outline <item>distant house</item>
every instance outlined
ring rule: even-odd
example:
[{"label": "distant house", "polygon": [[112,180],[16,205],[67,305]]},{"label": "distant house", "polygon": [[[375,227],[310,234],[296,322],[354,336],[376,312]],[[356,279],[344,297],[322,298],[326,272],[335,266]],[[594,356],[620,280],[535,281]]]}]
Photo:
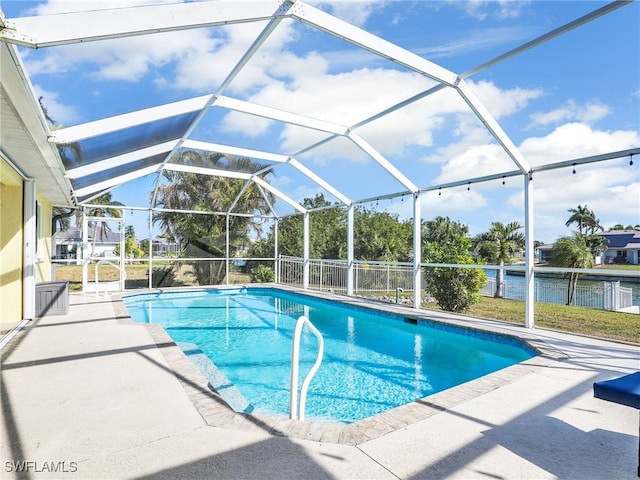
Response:
[{"label": "distant house", "polygon": [[[607,250],[602,255],[595,258],[595,264],[631,264],[636,265],[640,264],[640,231],[632,230],[608,230],[610,231],[596,233],[599,235],[605,237]],[[552,256],[553,244],[540,245],[537,250],[538,263],[548,263]]]},{"label": "distant house", "polygon": [[536,247],[536,254],[538,259],[538,263],[542,264],[547,263],[551,260],[553,248],[554,244],[546,244]]},{"label": "distant house", "polygon": [[597,233],[607,239],[607,249],[602,255],[602,259],[605,264],[623,263],[636,265],[640,264],[640,231],[632,230],[611,230],[607,232]]},{"label": "distant house", "polygon": [[[82,259],[82,230],[79,228],[71,228],[67,230],[56,232],[54,236],[55,244],[55,259]],[[94,233],[91,227],[88,232],[88,242],[87,246],[88,250],[87,255],[95,257],[116,257],[116,247],[120,244],[121,238],[120,233],[109,230],[105,230],[94,242]]]},{"label": "distant house", "polygon": [[[153,257],[160,257],[173,256],[178,257],[180,250],[178,243],[169,240],[161,237],[156,238],[152,239],[152,243],[153,247],[152,253]],[[141,240],[141,244],[148,243],[148,239]]]}]

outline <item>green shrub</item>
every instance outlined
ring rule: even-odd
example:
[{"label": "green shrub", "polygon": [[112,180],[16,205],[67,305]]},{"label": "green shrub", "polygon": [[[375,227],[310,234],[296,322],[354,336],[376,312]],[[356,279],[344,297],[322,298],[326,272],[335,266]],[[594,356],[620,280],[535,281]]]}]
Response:
[{"label": "green shrub", "polygon": [[251,282],[256,283],[267,283],[275,281],[275,273],[272,268],[265,265],[259,265],[250,271]]}]

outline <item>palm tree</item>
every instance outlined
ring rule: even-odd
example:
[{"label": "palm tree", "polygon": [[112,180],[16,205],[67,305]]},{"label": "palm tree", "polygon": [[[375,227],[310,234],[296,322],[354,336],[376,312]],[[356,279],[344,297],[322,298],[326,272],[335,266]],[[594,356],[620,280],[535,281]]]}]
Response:
[{"label": "palm tree", "polygon": [[[116,208],[110,208],[109,205],[118,206],[124,206],[121,202],[113,200],[111,192],[107,192],[90,201],[89,204],[93,204],[98,206],[85,210],[84,215],[91,217],[106,217],[121,218],[121,210]],[[106,238],[109,231],[111,231],[107,221],[89,221],[88,228],[94,228],[92,250],[91,255],[93,255],[95,251],[95,246],[98,239],[102,240]],[[81,217],[78,217],[78,222],[81,222]]]},{"label": "palm tree", "polygon": [[[81,163],[83,156],[83,151],[79,142],[73,142],[68,144],[58,145],[57,148],[60,156],[66,168],[70,168],[78,165]],[[55,121],[50,114],[46,106],[44,105],[42,96],[40,96],[38,100],[46,121],[49,125],[50,129],[53,131],[63,128],[63,125]]]},{"label": "palm tree", "polygon": [[434,242],[441,244],[447,243],[450,239],[459,235],[464,236],[468,236],[468,227],[456,221],[453,221],[448,217],[437,216],[434,220],[424,222],[423,227],[423,243]]},{"label": "palm tree", "polygon": [[[518,231],[524,227],[516,220],[505,225],[500,222],[492,222],[490,230],[480,236],[479,248],[487,247],[483,250],[492,252],[492,256],[489,260],[496,263],[502,267],[507,263],[511,263],[512,258],[516,252],[523,249],[525,245],[525,235]],[[496,273],[496,289],[494,295],[495,298],[503,298],[504,277],[504,273],[503,269],[498,269]]]},{"label": "palm tree", "polygon": [[[587,236],[577,233],[571,237],[561,237],[554,245],[552,252],[552,258],[549,265],[553,266],[578,269],[593,267],[594,261],[591,249],[587,243]],[[577,284],[580,274],[579,272],[571,272],[567,274],[569,278],[567,297],[567,305],[572,305],[574,300]]]},{"label": "palm tree", "polygon": [[579,233],[595,233],[595,231],[603,229],[593,211],[588,209],[588,206],[579,205],[574,210],[574,208],[567,210],[572,214],[565,224],[568,228],[571,224],[577,224]]},{"label": "palm tree", "polygon": [[[235,201],[234,213],[266,214],[276,199],[270,192],[262,192],[254,182],[220,176],[171,171],[163,171],[167,183],[157,187],[156,205],[166,209],[179,210],[192,210],[214,212],[227,212]],[[222,258],[225,254],[226,217],[221,215],[191,215],[170,211],[161,211],[154,214],[153,221],[159,222],[164,233],[178,243],[180,247],[201,257]],[[265,181],[271,173],[267,165],[254,162],[249,159],[213,154],[206,156],[191,150],[183,150],[179,155],[179,162],[197,166],[248,173],[255,173]],[[247,239],[251,231],[259,231],[262,225],[250,216],[229,216],[229,242],[236,250]],[[217,273],[212,271],[210,262],[195,262],[192,266],[199,283],[204,284],[215,283],[222,279],[222,271],[220,267]]]}]

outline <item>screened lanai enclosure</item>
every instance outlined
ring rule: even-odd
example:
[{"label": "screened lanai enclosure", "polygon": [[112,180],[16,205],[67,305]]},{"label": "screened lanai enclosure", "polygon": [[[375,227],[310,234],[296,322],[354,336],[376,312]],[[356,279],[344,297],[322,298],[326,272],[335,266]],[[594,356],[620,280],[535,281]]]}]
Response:
[{"label": "screened lanai enclosure", "polygon": [[[21,9],[18,1],[3,6],[0,39],[31,81],[68,184],[69,204],[59,205],[55,238],[57,268],[81,268],[83,291],[104,294],[114,290],[171,286],[274,282],[353,295],[376,292],[403,297],[419,309],[426,294],[423,280],[425,268],[461,268],[457,262],[434,263],[425,258],[425,228],[436,218],[456,221],[466,209],[469,216],[460,221],[478,232],[497,222],[519,221],[525,240],[519,263],[506,266],[464,262],[464,268],[487,272],[489,280],[505,269],[521,275],[526,327],[534,326],[535,274],[548,271],[570,273],[576,269],[538,266],[534,243],[552,220],[563,225],[569,207],[603,198],[607,205],[616,204],[622,218],[638,218],[638,107],[638,92],[618,108],[630,117],[623,127],[586,128],[570,110],[583,101],[582,118],[606,108],[597,97],[616,87],[615,78],[639,74],[626,64],[606,73],[599,64],[623,44],[638,42],[638,31],[610,27],[638,15],[638,6],[630,2],[547,2],[549,18],[520,31],[471,30],[461,9],[458,29],[442,33],[437,27],[442,8],[460,8],[440,2],[392,2],[404,15],[386,19],[385,2],[215,1],[179,3],[149,2],[114,9],[100,2],[41,4]],[[516,119],[515,112],[552,93],[555,79],[578,85],[589,84],[594,90],[560,102],[563,109],[529,114],[529,120]],[[537,133],[534,120],[546,126],[564,114],[573,144],[562,138],[560,129]],[[601,50],[585,52],[581,47],[583,37],[600,38]],[[437,41],[458,49],[458,55],[445,55]],[[403,226],[400,233],[381,220],[380,214]],[[365,14],[392,27],[375,29]],[[619,271],[599,268],[598,275],[619,275]],[[4,146],[4,156],[11,158],[10,146]],[[487,224],[473,223],[483,215]]]}]

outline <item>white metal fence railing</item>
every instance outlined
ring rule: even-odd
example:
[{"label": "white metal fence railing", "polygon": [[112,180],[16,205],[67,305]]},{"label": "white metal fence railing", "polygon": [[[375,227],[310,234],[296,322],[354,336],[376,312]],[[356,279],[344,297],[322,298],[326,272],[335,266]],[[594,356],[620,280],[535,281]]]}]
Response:
[{"label": "white metal fence railing", "polygon": [[[369,262],[355,261],[354,266],[354,293],[370,292],[379,293],[395,292],[398,288],[408,291],[413,291],[413,268],[411,264],[407,264],[387,262]],[[309,288],[317,290],[330,290],[338,292],[347,292],[347,262],[343,260],[327,260],[311,259],[309,263]],[[290,285],[299,286],[303,285],[303,259],[296,257],[280,256],[279,261],[279,283]]]},{"label": "white metal fence railing", "polygon": [[[413,290],[413,264],[386,262],[369,262],[355,261],[354,266],[354,293],[394,293],[400,288],[407,292]],[[603,281],[590,285],[577,285],[573,305],[596,309],[616,310],[633,306],[633,288],[622,287],[618,281],[612,282]],[[337,292],[347,292],[347,262],[343,260],[326,260],[314,259],[309,261],[309,288],[316,290],[331,290]],[[559,280],[537,279],[535,285],[535,301],[544,303],[567,304],[567,283]],[[278,260],[280,274],[277,282],[298,287],[303,285],[303,258],[282,256]],[[503,297],[509,299],[524,300],[525,296],[524,282],[515,280],[505,280],[503,286]],[[493,296],[496,288],[494,277],[488,277],[487,282],[480,293],[485,296]],[[423,281],[422,290],[426,289]]]},{"label": "white metal fence railing", "polygon": [[[632,288],[621,287],[619,281],[613,282],[604,281],[594,285],[577,285],[573,305],[596,309],[615,310],[631,307],[633,303],[633,292]],[[568,295],[568,283],[548,281],[543,282],[536,282],[534,289],[535,301],[545,303],[566,304]],[[507,281],[504,284],[504,297],[509,299],[524,300],[525,296],[524,287],[520,284]],[[480,293],[485,296],[492,296],[495,291],[496,285],[496,278],[488,278],[487,283]]]}]

